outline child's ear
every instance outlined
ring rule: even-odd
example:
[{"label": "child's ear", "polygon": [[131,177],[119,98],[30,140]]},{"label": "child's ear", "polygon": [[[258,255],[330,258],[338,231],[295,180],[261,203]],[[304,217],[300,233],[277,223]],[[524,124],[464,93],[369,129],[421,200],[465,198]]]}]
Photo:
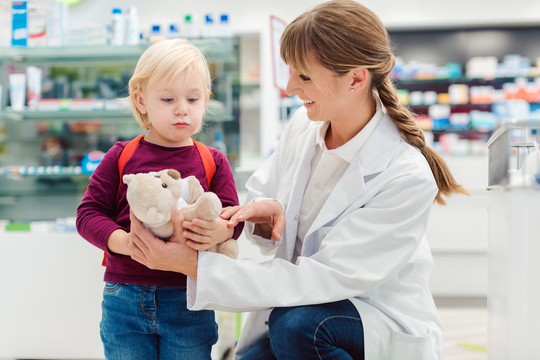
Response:
[{"label": "child's ear", "polygon": [[139,92],[134,92],[132,95],[135,105],[141,114],[145,115],[147,112],[146,105],[145,107],[143,95]]},{"label": "child's ear", "polygon": [[208,102],[210,97],[210,90],[207,90],[205,99],[204,106],[206,108]]}]

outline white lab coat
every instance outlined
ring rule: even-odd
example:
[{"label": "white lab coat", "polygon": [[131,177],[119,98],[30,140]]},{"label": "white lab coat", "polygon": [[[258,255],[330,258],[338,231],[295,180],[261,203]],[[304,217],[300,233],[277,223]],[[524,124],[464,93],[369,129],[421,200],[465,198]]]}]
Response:
[{"label": "white lab coat", "polygon": [[[366,360],[442,360],[442,334],[439,318],[427,283],[433,259],[424,235],[430,209],[437,191],[437,187],[428,164],[419,150],[406,143],[389,117],[385,115],[339,181],[305,237],[301,254],[295,264],[291,263],[297,231],[297,221],[303,196],[311,171],[311,160],[315,153],[316,134],[322,123],[310,121],[301,107],[288,123],[275,152],[247,182],[250,198],[264,197],[278,199],[284,206],[287,225],[279,243],[253,236],[253,240],[266,250],[275,251],[275,258],[259,264],[251,260],[233,260],[215,253],[200,252],[197,279],[188,278],[188,307],[193,310],[208,309],[238,312],[251,310],[237,347],[237,358],[268,332],[265,323],[272,307],[303,305],[350,299],[357,308],[363,322]],[[246,223],[246,233],[252,233],[252,224]]]}]

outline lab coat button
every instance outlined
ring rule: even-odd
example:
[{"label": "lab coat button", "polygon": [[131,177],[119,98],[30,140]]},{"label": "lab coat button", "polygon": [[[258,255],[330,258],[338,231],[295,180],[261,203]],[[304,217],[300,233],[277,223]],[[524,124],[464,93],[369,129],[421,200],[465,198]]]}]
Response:
[{"label": "lab coat button", "polygon": [[268,321],[265,321],[265,325],[268,326]]},{"label": "lab coat button", "polygon": [[298,215],[296,215],[294,219],[296,221],[298,221]]}]

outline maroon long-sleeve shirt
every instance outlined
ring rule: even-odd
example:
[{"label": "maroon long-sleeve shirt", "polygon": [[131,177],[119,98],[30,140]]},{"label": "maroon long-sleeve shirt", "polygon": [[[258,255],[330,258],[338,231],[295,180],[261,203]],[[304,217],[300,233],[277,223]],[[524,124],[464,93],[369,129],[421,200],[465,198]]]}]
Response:
[{"label": "maroon long-sleeve shirt", "polygon": [[[109,237],[113,231],[119,228],[130,231],[129,208],[126,198],[127,185],[122,183],[118,193],[118,186],[121,181],[118,169],[118,161],[120,154],[127,142],[117,142],[106,154],[90,179],[91,181],[77,210],[77,229],[80,235],[92,244],[107,252],[107,265],[104,277],[105,281],[131,284],[165,286],[186,286],[186,276],[178,273],[150,269],[126,256],[108,252],[107,243]],[[225,155],[217,149],[209,148],[216,163],[216,171],[209,190],[201,158],[195,146],[175,147],[165,147],[153,144],[142,139],[139,145],[129,160],[125,165],[123,174],[133,174],[142,172],[157,171],[170,168],[178,170],[183,178],[192,175],[199,180],[204,190],[215,192],[221,200],[224,207],[238,205],[239,202],[231,167]],[[234,238],[237,239],[243,229],[243,222],[235,228]]]}]

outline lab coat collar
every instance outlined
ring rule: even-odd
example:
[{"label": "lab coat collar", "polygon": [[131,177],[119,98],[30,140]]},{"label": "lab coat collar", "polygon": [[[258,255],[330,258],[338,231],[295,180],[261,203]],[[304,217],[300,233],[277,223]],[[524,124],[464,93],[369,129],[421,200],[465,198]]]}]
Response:
[{"label": "lab coat collar", "polygon": [[385,114],[376,128],[371,135],[362,149],[357,155],[356,159],[359,163],[359,165],[362,170],[364,177],[381,172],[388,166],[398,146],[402,140],[401,134],[389,116]]},{"label": "lab coat collar", "polygon": [[376,106],[376,110],[373,116],[360,132],[359,132],[351,139],[346,143],[336,149],[328,150],[326,146],[325,139],[330,123],[329,121],[323,121],[320,126],[316,136],[316,145],[323,151],[327,151],[331,152],[350,164],[370,137],[374,130],[378,125],[380,121],[385,114],[385,109],[377,93],[374,93],[374,97]]}]

